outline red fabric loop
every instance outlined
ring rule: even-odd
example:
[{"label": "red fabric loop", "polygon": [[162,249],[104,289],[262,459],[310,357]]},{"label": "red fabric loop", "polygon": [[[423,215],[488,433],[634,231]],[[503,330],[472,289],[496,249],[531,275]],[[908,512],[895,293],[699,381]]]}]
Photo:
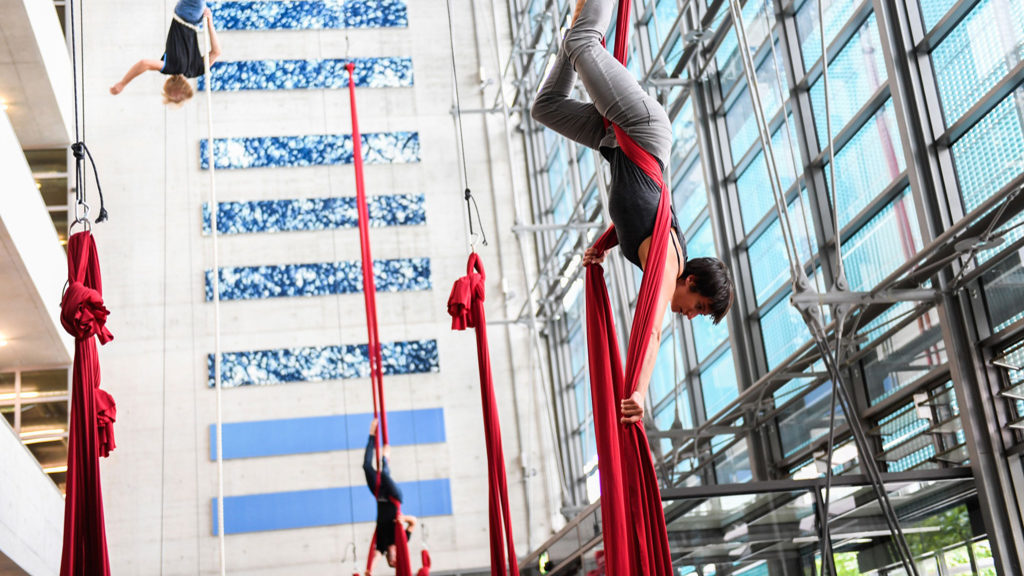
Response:
[{"label": "red fabric loop", "polygon": [[431,559],[428,550],[424,549],[421,552],[421,567],[417,573],[417,576],[429,576],[431,564]]},{"label": "red fabric loop", "polygon": [[[485,276],[483,264],[476,252],[470,254],[467,264],[467,275],[455,282],[449,301],[449,312],[453,317],[453,330],[462,330],[467,327],[475,327],[488,469],[489,515],[489,527],[492,576],[503,576],[519,573],[512,532],[506,473],[502,446],[497,404],[494,391],[486,329],[486,318],[483,304],[485,296]],[[421,569],[421,575],[428,574]]]},{"label": "red fabric loop", "polygon": [[109,313],[103,305],[101,276],[94,238],[87,231],[71,235],[67,246],[69,286],[62,299],[61,323],[75,339],[75,354],[72,374],[71,403],[63,544],[60,576],[110,576],[102,503],[99,457],[108,455],[114,447],[112,425],[116,412],[113,398],[100,388],[100,369],[95,335],[103,344],[114,338],[104,325]]}]

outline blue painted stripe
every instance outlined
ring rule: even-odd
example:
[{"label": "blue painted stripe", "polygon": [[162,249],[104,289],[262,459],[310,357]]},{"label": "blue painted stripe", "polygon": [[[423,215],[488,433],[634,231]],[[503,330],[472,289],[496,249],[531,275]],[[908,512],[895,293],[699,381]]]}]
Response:
[{"label": "blue painted stripe", "polygon": [[252,1],[210,2],[209,6],[214,16],[214,24],[217,29],[226,30],[309,29],[408,27],[407,6],[402,0],[395,0],[299,0],[295,1]]},{"label": "blue painted stripe", "polygon": [[[348,89],[347,59],[321,59],[299,60],[285,60],[217,61],[212,68],[214,91],[269,90],[321,89]],[[386,57],[353,58],[356,87],[383,88],[413,86],[413,71],[411,58]],[[205,90],[205,76],[199,76],[198,89]]]},{"label": "blue painted stripe", "polygon": [[[304,347],[222,353],[221,370],[221,383],[223,387],[236,387],[294,382],[334,380],[369,377],[369,367],[366,344]],[[381,348],[384,375],[390,375],[426,373],[439,371],[438,349],[436,339],[382,343]],[[209,354],[207,359],[208,369],[208,387],[214,387],[214,354]]]},{"label": "blue painted stripe", "polygon": [[[290,231],[309,231],[356,227],[359,223],[355,197],[327,197],[323,198],[273,200],[239,202],[220,202],[218,213],[218,233],[223,234],[233,234]],[[423,225],[426,221],[423,194],[394,194],[368,196],[369,223],[371,227]],[[203,235],[211,234],[209,203],[203,203]]]},{"label": "blue painted stripe", "polygon": [[[346,261],[333,263],[316,263],[242,267],[221,267],[219,273],[220,300],[265,299],[281,297],[299,297],[357,293],[362,293],[363,272],[360,261]],[[380,293],[428,290],[432,288],[430,259],[426,258],[404,258],[406,259],[374,260],[373,267],[376,291]],[[207,270],[205,292],[207,302],[213,300],[213,270]]]},{"label": "blue painted stripe", "polygon": [[[345,450],[364,449],[368,439],[368,428],[373,417],[372,413],[312,417],[228,423],[223,424],[223,441],[224,459],[249,458]],[[393,446],[440,443],[446,442],[443,408],[434,408],[405,411],[389,411],[388,416],[389,442]],[[211,424],[209,428],[210,446],[210,460],[216,460],[216,426]]]},{"label": "blue painted stripe", "polygon": [[[271,167],[294,167],[353,163],[353,153],[351,134],[328,134],[322,135],[255,137],[215,139],[216,169],[233,169]],[[363,162],[371,164],[410,163],[419,161],[420,144],[418,132],[361,133]],[[208,139],[201,139],[200,146],[201,169],[208,169]]]},{"label": "blue painted stripe", "polygon": [[[368,522],[376,521],[376,500],[366,485],[313,490],[270,493],[224,497],[225,534],[233,534]],[[444,516],[453,514],[449,478],[397,483],[404,496],[402,512],[419,517]],[[217,535],[217,501],[215,497],[211,502],[213,535]]]}]

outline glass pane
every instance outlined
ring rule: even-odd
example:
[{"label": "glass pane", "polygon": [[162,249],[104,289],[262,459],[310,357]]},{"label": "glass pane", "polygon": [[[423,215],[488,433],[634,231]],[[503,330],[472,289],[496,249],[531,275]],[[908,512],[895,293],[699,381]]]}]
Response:
[{"label": "glass pane", "polygon": [[654,370],[651,378],[649,391],[654,404],[661,402],[664,398],[672,393],[678,380],[685,371],[682,363],[681,350],[677,345],[674,331],[670,330],[663,335]]},{"label": "glass pane", "polygon": [[[829,65],[829,80],[830,100],[828,104],[831,113],[832,133],[834,137],[867,102],[870,98],[887,80],[883,51],[880,44],[875,16],[872,14],[864,24]],[[827,142],[827,126],[825,120],[825,112],[826,106],[823,76],[812,87],[810,93],[820,149],[825,149]]]},{"label": "glass pane", "polygon": [[[780,288],[791,280],[789,265],[779,220],[775,219],[761,235],[751,245],[748,252],[752,279],[754,286],[756,302],[760,305]],[[803,208],[808,201],[804,192],[802,201],[795,201],[789,204],[789,220],[796,238],[801,262],[806,262],[811,256],[811,246],[816,245],[816,240],[813,239],[813,225],[810,221],[810,217]],[[811,242],[807,237],[807,233],[811,234]]]},{"label": "glass pane", "polygon": [[28,150],[24,151],[25,158],[30,167],[33,174],[43,173],[61,173],[66,174],[68,170],[68,150],[64,148],[57,149],[35,150]]},{"label": "glass pane", "polygon": [[[895,412],[879,421],[879,430],[881,437],[883,453],[882,457],[889,472],[898,472],[921,466],[935,456],[935,445],[927,431],[931,426],[931,421],[919,416],[913,401]],[[922,467],[935,467],[933,462],[930,466]]]},{"label": "glass pane", "polygon": [[784,298],[764,314],[761,320],[761,327],[768,369],[772,369],[794,352],[803,344],[810,339],[810,333],[801,315],[790,303],[788,297]]},{"label": "glass pane", "polygon": [[998,332],[1011,324],[1024,317],[1024,270],[1022,264],[1020,251],[1013,251],[991,269],[982,276],[981,282],[989,322],[992,327],[993,332]]},{"label": "glass pane", "polygon": [[23,398],[31,398],[51,396],[62,396],[67,394],[69,385],[67,369],[42,371],[23,372],[21,376],[21,393]]},{"label": "glass pane", "polygon": [[[899,138],[893,105],[890,99],[853,137],[836,155],[836,175],[839,180],[838,189],[838,215],[841,228],[862,210],[905,169],[905,160]],[[826,168],[825,173],[830,186],[831,174]]]},{"label": "glass pane", "polygon": [[[832,387],[830,383],[826,383],[819,386],[780,412],[778,416],[778,428],[780,440],[786,458],[828,434],[829,414],[831,406],[831,393]],[[837,405],[836,414],[836,426],[842,426],[844,422],[844,417],[841,409]]]},{"label": "glass pane", "polygon": [[946,352],[936,312],[933,309],[900,330],[895,334],[877,346],[870,360],[865,363],[864,370],[870,405],[876,404],[896,391],[917,380],[935,367],[947,361]]},{"label": "glass pane", "polygon": [[886,206],[850,238],[843,243],[843,259],[847,276],[851,290],[864,291],[872,289],[889,274],[912,257],[921,249],[922,245],[913,199],[908,188]]},{"label": "glass pane", "polygon": [[585,188],[589,183],[595,172],[594,159],[594,153],[591,149],[581,146],[578,147],[579,152],[577,160],[581,184]]},{"label": "glass pane", "polygon": [[14,396],[15,386],[15,374],[11,373],[0,373],[0,401],[7,400],[12,400]]},{"label": "glass pane", "polygon": [[695,221],[701,214],[707,205],[707,194],[699,157],[697,157],[688,168],[680,173],[674,181],[672,189],[673,199],[673,204],[680,229],[684,231],[689,229]]},{"label": "glass pane", "polygon": [[[818,0],[808,0],[798,11],[796,17],[797,29],[800,40],[805,69],[809,68],[821,57],[818,11]],[[823,9],[823,16],[826,32],[826,44],[831,43],[852,15],[856,6],[860,4],[862,0],[824,0]]]},{"label": "glass pane", "polygon": [[977,570],[976,574],[980,576],[996,576],[997,572],[994,566],[994,561],[993,554],[990,542],[986,538],[972,544],[973,552],[977,566]]},{"label": "glass pane", "polygon": [[688,99],[676,116],[672,123],[673,135],[672,162],[674,166],[678,160],[686,157],[695,146],[697,142],[696,129],[693,112],[692,103],[692,99]]},{"label": "glass pane", "polygon": [[1007,97],[952,146],[952,150],[965,211],[969,212],[1024,170],[1024,135],[1022,131],[1021,111],[1016,101],[1024,100],[1024,88],[1019,88]]},{"label": "glass pane", "polygon": [[1008,74],[1024,55],[1024,3],[1017,0],[984,0],[977,5],[935,49],[932,54],[932,61],[941,98],[944,116],[947,126],[956,121],[985,93]]},{"label": "glass pane", "polygon": [[750,469],[750,460],[746,440],[738,442],[735,446],[728,448],[722,456],[715,460],[715,474],[717,482],[732,484],[748,482],[752,480],[752,475]]},{"label": "glass pane", "polygon": [[706,416],[709,418],[717,413],[738,396],[738,387],[731,349],[727,351],[701,372],[700,377]]},{"label": "glass pane", "polygon": [[919,0],[919,3],[923,21],[929,32],[941,19],[957,2],[957,0]]},{"label": "glass pane", "polygon": [[577,419],[577,423],[585,422],[591,411],[591,396],[589,380],[584,377],[573,386],[573,394],[575,402]]},{"label": "glass pane", "polygon": [[[766,157],[763,151],[758,153],[737,180],[736,184],[744,230],[747,234],[757,225],[767,212],[775,208],[773,195]],[[788,190],[802,170],[799,155],[796,151],[796,137],[794,133],[787,138],[784,124],[772,134],[772,150],[774,154],[779,177],[783,190]],[[795,130],[795,124],[791,121],[788,125]]]}]

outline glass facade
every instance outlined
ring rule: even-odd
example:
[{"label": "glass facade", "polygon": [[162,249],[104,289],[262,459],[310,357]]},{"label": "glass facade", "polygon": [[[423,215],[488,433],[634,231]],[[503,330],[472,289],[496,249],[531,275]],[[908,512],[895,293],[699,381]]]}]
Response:
[{"label": "glass facade", "polygon": [[[675,137],[667,176],[689,257],[718,256],[728,264],[737,286],[736,305],[718,327],[702,319],[666,322],[648,399],[647,423],[660,480],[667,491],[666,514],[679,574],[818,574],[823,570],[815,526],[821,523],[820,495],[798,483],[820,481],[828,468],[848,481],[832,495],[832,508],[880,523],[873,493],[857,482],[867,456],[886,474],[900,474],[919,485],[887,487],[897,508],[921,574],[1004,574],[1023,554],[1010,532],[986,533],[994,524],[1021,527],[1021,515],[994,496],[979,495],[971,486],[1020,495],[1024,430],[1024,302],[1020,287],[1022,236],[1013,189],[1024,181],[1024,3],[1012,0],[887,2],[823,0],[820,26],[818,0],[753,0],[738,3],[743,22],[733,22],[729,1],[635,0],[630,45],[635,49],[628,68],[669,113]],[[578,508],[594,502],[596,459],[588,380],[580,256],[606,225],[607,168],[597,153],[558,136],[524,116],[534,222],[548,225],[535,236],[540,275],[534,304],[550,359],[564,467],[574,481],[567,499]],[[513,67],[522,103],[528,107],[563,35],[574,3],[563,0],[517,2]],[[833,406],[833,382],[803,317],[790,301],[794,291],[786,237],[813,287],[854,304],[849,311],[826,300],[819,307],[855,415]],[[866,537],[833,517],[834,563],[838,574],[903,574],[881,523]],[[612,254],[605,267],[623,351],[641,275],[620,257]],[[703,546],[686,530],[719,514],[718,534]],[[763,539],[726,535],[740,526],[788,526]],[[685,487],[735,492],[747,484],[751,494],[723,498],[686,496]],[[871,454],[860,455],[850,433],[853,419],[866,431]],[[780,481],[793,482],[793,493],[765,498],[758,487]],[[834,414],[833,459],[827,463],[828,429]],[[828,95],[822,58],[822,33],[827,46]],[[742,45],[748,45],[753,69],[745,72]],[[986,446],[1018,447],[996,457]],[[757,112],[762,108],[767,132],[762,139]],[[968,524],[963,531],[944,530],[962,519]],[[835,328],[841,324],[845,336],[837,349]],[[998,226],[982,220],[998,212]],[[775,175],[783,198],[773,194]],[[580,85],[574,97],[588,98]]]}]

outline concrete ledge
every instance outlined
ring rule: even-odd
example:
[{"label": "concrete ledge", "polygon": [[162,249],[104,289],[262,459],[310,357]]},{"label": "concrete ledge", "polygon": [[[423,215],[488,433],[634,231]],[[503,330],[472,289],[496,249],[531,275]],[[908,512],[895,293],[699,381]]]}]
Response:
[{"label": "concrete ledge", "polygon": [[54,484],[42,470],[33,456],[15,435],[5,419],[0,418],[0,472],[0,528],[0,556],[5,556],[27,574],[35,576],[59,575],[62,549],[64,502],[62,495]]}]

